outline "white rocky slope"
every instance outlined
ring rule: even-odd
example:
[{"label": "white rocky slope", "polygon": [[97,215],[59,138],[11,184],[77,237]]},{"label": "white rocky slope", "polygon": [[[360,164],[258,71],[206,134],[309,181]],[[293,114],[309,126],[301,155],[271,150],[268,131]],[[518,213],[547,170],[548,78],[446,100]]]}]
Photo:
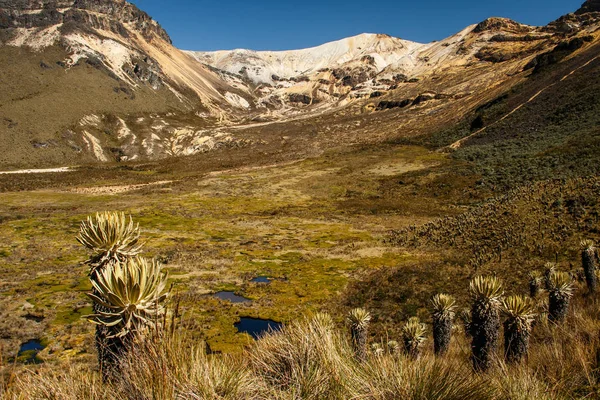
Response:
[{"label": "white rocky slope", "polygon": [[[306,112],[307,107],[317,111],[345,105],[354,99],[374,96],[398,88],[400,84],[417,80],[445,69],[490,62],[496,47],[507,48],[516,46],[507,43],[520,43],[523,36],[528,35],[522,48],[528,48],[549,37],[542,29],[521,24],[502,18],[492,18],[477,25],[471,25],[454,35],[441,41],[424,44],[409,41],[381,34],[363,34],[307,49],[284,51],[256,51],[241,49],[226,51],[202,52],[186,52],[201,63],[221,72],[221,77],[231,84],[240,87],[240,80],[255,89],[246,91],[255,95],[257,109],[271,110],[274,117]],[[513,36],[507,41],[497,40],[498,36]]]},{"label": "white rocky slope", "polygon": [[[215,114],[220,114],[222,106],[228,106],[223,94],[232,89],[215,74],[208,69],[200,66],[173,45],[167,33],[145,13],[124,0],[58,0],[54,1],[12,0],[0,0],[0,45],[28,48],[37,52],[58,44],[67,50],[69,56],[64,60],[65,68],[70,68],[83,59],[92,59],[96,66],[101,66],[133,89],[142,84],[147,84],[156,90],[164,86],[192,109],[196,107],[198,99]],[[190,93],[194,93],[198,98],[190,98]]]},{"label": "white rocky slope", "polygon": [[360,64],[369,59],[376,71],[381,71],[391,64],[400,63],[413,64],[414,53],[425,45],[381,34],[365,34],[347,38],[306,49],[285,51],[257,51],[242,49],[228,51],[200,52],[188,51],[192,56],[203,63],[233,74],[244,75],[251,81],[257,84],[263,83],[274,84],[282,78],[287,79],[299,76],[307,76],[323,69],[339,67],[354,63]]}]

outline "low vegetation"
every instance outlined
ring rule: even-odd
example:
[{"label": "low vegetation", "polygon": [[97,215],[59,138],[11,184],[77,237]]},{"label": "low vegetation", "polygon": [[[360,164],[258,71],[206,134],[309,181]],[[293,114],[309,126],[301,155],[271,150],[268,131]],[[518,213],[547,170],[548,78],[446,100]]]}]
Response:
[{"label": "low vegetation", "polygon": [[[589,251],[593,242],[584,240],[580,283],[554,265],[548,265],[546,275],[547,301],[542,300],[540,287],[536,289],[537,301],[523,296],[505,296],[505,288],[498,277],[478,276],[470,281],[468,322],[462,332],[454,324],[456,301],[450,295],[438,294],[432,299],[433,343],[429,339],[428,326],[413,316],[402,327],[400,337],[368,336],[372,317],[366,309],[356,308],[347,317],[347,330],[336,324],[329,314],[321,313],[289,323],[279,332],[268,333],[236,355],[208,354],[205,343],[194,338],[179,315],[179,304],[172,304],[168,319],[162,304],[166,298],[166,277],[158,263],[140,258],[139,228],[122,213],[102,213],[83,221],[77,240],[93,251],[89,261],[94,313],[86,317],[100,328],[96,332],[98,369],[66,361],[62,369],[54,365],[17,373],[10,368],[4,368],[2,394],[9,399],[50,398],[54,399],[105,398],[140,399],[218,398],[227,399],[343,399],[354,398],[377,399],[401,398],[414,399],[525,399],[534,398],[561,399],[596,396],[600,387],[600,366],[595,355],[600,349],[597,303],[594,293],[583,289],[587,270],[597,263],[597,253]],[[531,280],[524,280],[521,285],[531,291]],[[503,351],[499,345],[501,336],[504,340]],[[539,282],[538,274],[530,273]]]},{"label": "low vegetation", "polygon": [[417,359],[410,353],[390,351],[390,346],[377,347],[381,351],[369,351],[364,359],[357,358],[349,335],[343,327],[335,325],[328,315],[320,314],[302,319],[288,325],[280,332],[267,335],[238,355],[206,355],[204,343],[193,340],[178,328],[171,334],[162,332],[135,346],[123,361],[119,379],[104,384],[95,369],[72,363],[63,368],[50,366],[8,377],[8,390],[3,393],[6,399],[112,399],[116,398],[129,399],[151,398],[156,399],[338,399],[358,398],[371,399],[552,399],[595,398],[600,386],[596,353],[600,348],[598,334],[597,303],[586,296],[578,295],[574,306],[563,325],[536,323],[532,333],[529,352],[524,354],[520,362],[508,351],[506,363],[499,348],[494,349],[487,373],[472,372],[468,339],[462,332],[457,331],[445,356],[435,356],[429,339],[423,343],[421,356]]}]

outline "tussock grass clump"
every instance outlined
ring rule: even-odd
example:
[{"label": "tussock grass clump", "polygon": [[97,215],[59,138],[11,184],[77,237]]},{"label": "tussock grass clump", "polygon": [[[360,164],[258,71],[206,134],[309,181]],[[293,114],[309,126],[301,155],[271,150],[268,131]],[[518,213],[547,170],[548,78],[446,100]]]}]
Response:
[{"label": "tussock grass clump", "polygon": [[457,359],[437,359],[431,355],[415,360],[386,356],[380,357],[364,366],[362,386],[360,392],[365,399],[382,400],[398,399],[419,400],[461,400],[465,399],[482,400],[494,399],[496,390],[483,378],[472,374],[469,365]]},{"label": "tussock grass clump", "polygon": [[113,385],[126,394],[124,399],[255,399],[266,394],[265,386],[249,367],[247,359],[241,359],[226,355],[212,356],[206,354],[206,345],[202,342],[193,340],[185,334],[172,335],[159,331],[146,340],[133,347],[123,363],[121,380]]},{"label": "tussock grass clump", "polygon": [[368,359],[368,353],[364,355],[364,359],[356,359],[353,344],[336,329],[330,319],[319,316],[296,322],[284,327],[282,332],[265,336],[250,349],[248,355],[250,364],[255,373],[270,386],[286,393],[293,393],[300,399],[341,398],[350,393],[357,393],[357,381],[351,378],[359,373],[359,364]]}]

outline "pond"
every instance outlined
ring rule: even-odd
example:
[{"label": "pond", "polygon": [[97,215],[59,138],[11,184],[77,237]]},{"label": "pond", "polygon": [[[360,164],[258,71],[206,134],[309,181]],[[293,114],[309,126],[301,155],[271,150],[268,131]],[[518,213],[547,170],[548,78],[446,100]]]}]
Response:
[{"label": "pond", "polygon": [[21,345],[17,356],[19,361],[28,364],[38,364],[43,361],[37,357],[38,353],[45,348],[39,339],[33,339],[26,342]]},{"label": "pond", "polygon": [[234,324],[240,333],[246,333],[250,335],[255,339],[259,338],[261,336],[265,333],[279,330],[282,328],[282,324],[273,320],[256,318],[246,317],[242,317],[240,321]]},{"label": "pond", "polygon": [[229,291],[221,291],[215,293],[214,296],[215,297],[222,300],[230,301],[233,303],[241,303],[250,302],[251,300],[242,296],[236,295],[235,292]]},{"label": "pond", "polygon": [[267,276],[259,276],[251,280],[251,282],[258,283],[270,283],[270,278]]}]

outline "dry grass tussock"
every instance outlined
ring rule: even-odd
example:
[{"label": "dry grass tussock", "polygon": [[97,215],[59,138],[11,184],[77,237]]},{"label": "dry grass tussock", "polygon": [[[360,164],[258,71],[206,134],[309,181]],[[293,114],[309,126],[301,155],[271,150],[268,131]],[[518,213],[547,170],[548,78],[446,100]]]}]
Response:
[{"label": "dry grass tussock", "polygon": [[535,328],[528,360],[521,365],[509,365],[498,359],[490,372],[476,375],[471,370],[469,340],[457,329],[447,355],[435,358],[429,341],[422,357],[415,361],[384,344],[362,361],[355,357],[347,329],[335,326],[328,314],[320,314],[289,325],[283,331],[265,336],[239,355],[206,355],[205,344],[194,341],[184,333],[166,334],[138,345],[125,362],[120,379],[105,384],[96,370],[74,364],[41,366],[4,378],[2,397],[10,400],[41,399],[69,400],[92,399],[154,400],[185,399],[369,399],[377,400],[400,399],[496,399],[501,400],[596,398],[600,395],[600,372],[597,355],[600,348],[598,302],[588,297],[580,297],[575,300],[573,311],[562,326],[539,321]]}]

